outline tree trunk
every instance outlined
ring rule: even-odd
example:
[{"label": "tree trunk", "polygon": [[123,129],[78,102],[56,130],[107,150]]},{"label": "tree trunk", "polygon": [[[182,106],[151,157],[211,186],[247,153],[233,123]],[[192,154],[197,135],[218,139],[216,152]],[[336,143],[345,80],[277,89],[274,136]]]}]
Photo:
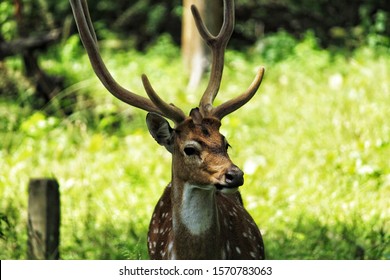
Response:
[{"label": "tree trunk", "polygon": [[190,8],[193,3],[197,7],[204,21],[210,32],[214,34],[218,33],[222,20],[222,9],[223,5],[221,0],[183,0],[183,10],[182,33],[182,53],[185,69],[189,73],[190,77],[188,85],[188,89],[195,89],[199,84],[203,74],[208,65],[208,50],[206,45],[200,36],[196,27]]}]

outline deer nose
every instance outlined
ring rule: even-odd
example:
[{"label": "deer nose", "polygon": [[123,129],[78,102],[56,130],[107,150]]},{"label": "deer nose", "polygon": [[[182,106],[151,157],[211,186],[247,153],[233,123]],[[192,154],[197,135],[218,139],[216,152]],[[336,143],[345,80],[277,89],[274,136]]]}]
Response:
[{"label": "deer nose", "polygon": [[237,165],[232,165],[227,171],[225,174],[225,184],[227,184],[223,187],[232,188],[236,188],[244,184],[244,175],[243,171],[236,166]]}]

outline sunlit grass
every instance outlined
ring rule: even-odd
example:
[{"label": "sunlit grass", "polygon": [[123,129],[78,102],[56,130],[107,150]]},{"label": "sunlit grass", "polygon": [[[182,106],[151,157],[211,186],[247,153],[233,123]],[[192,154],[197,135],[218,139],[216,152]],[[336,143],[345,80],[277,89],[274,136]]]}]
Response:
[{"label": "sunlit grass", "polygon": [[[217,104],[238,94],[249,86],[259,65],[266,66],[266,74],[258,94],[243,109],[223,119],[222,130],[232,146],[230,153],[233,161],[245,171],[245,185],[241,188],[245,204],[263,232],[268,259],[390,259],[390,253],[390,123],[390,69],[390,56],[363,48],[348,58],[317,49],[311,41],[296,45],[293,54],[277,63],[266,60],[256,52],[246,55],[228,51],[223,81]],[[0,200],[0,259],[25,258],[26,247],[27,185],[30,177],[56,177],[61,187],[61,258],[68,259],[147,259],[146,236],[149,221],[155,204],[170,179],[170,155],[149,136],[144,121],[145,113],[118,102],[106,92],[92,72],[85,56],[78,57],[80,50],[72,42],[55,56],[61,63],[51,59],[44,63],[56,73],[65,72],[73,82],[60,98],[76,93],[78,97],[76,112],[66,118],[48,117],[44,111],[38,112],[18,108],[17,102],[1,101]],[[105,49],[103,53],[109,67],[120,82],[135,92],[144,94],[139,76],[146,72],[154,86],[163,97],[188,111],[195,106],[207,80],[196,93],[186,94],[186,82],[177,48],[161,54],[161,46],[144,55],[133,52],[115,52]]]}]

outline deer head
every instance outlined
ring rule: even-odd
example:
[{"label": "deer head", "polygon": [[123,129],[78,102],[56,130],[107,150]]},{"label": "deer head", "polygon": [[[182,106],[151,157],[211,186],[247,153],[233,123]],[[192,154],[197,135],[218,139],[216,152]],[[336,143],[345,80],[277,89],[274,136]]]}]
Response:
[{"label": "deer head", "polygon": [[[229,145],[224,136],[219,132],[222,118],[243,106],[254,96],[263,78],[264,68],[260,68],[249,88],[240,95],[214,108],[213,103],[219,91],[223,71],[225,50],[234,28],[234,0],[224,0],[224,21],[219,34],[215,36],[210,33],[204,24],[196,7],[192,5],[191,9],[200,34],[212,51],[212,62],[209,82],[197,108],[192,109],[187,117],[181,109],[164,101],[155,91],[146,75],[142,75],[142,81],[149,99],[125,89],[116,82],[107,69],[99,53],[96,36],[92,25],[85,0],[70,0],[82,42],[86,49],[95,73],[110,93],[127,104],[147,111],[146,123],[154,139],[172,154],[172,180],[155,209],[149,232],[149,251],[152,258],[207,258],[244,257],[239,246],[228,248],[233,241],[217,239],[226,235],[222,231],[224,224],[222,220],[224,207],[231,204],[247,222],[240,226],[256,233],[253,241],[257,251],[249,253],[245,257],[258,258],[264,257],[261,237],[256,226],[242,206],[241,197],[235,192],[244,182],[243,173],[230,159],[227,152]],[[198,251],[188,253],[190,244],[203,244]],[[226,231],[230,230],[230,222],[225,218]],[[210,221],[202,223],[202,212]],[[233,197],[220,196],[221,193],[226,194],[232,193]],[[240,252],[240,256],[232,255],[230,251]],[[167,119],[175,122],[172,128]],[[225,247],[224,251],[214,246]],[[241,225],[241,220],[234,223]],[[155,216],[160,216],[158,222]]]}]

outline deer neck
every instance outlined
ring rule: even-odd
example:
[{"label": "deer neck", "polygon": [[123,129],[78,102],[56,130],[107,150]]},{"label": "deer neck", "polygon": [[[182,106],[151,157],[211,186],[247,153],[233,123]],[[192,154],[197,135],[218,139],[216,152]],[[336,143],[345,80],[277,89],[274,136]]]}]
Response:
[{"label": "deer neck", "polygon": [[189,183],[178,180],[173,180],[172,185],[172,202],[173,226],[172,245],[173,252],[172,257],[179,259],[214,259],[221,258],[220,241],[219,237],[220,231],[216,201],[216,191],[214,186],[209,185],[201,186],[193,185]]}]

